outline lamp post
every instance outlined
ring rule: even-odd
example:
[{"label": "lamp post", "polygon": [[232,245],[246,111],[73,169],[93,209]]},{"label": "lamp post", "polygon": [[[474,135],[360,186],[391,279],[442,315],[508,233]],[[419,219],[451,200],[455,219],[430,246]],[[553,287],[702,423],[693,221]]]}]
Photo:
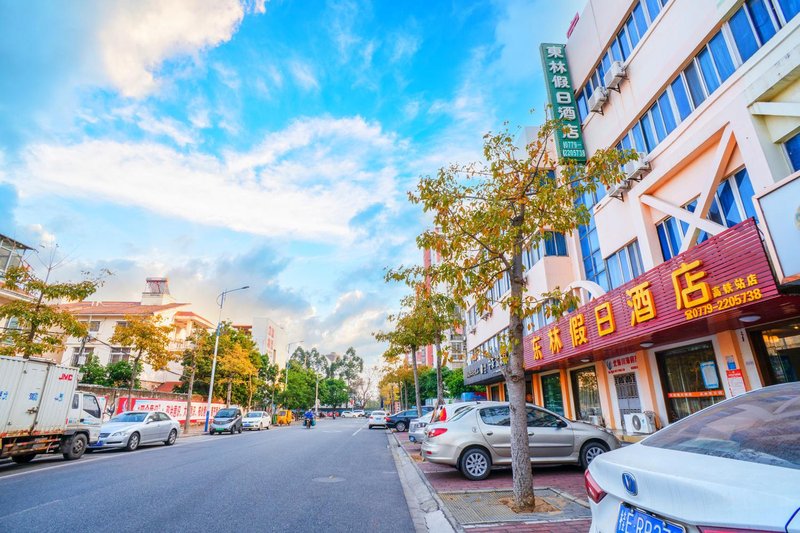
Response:
[{"label": "lamp post", "polygon": [[222,313],[226,295],[232,292],[248,289],[249,285],[238,288],[224,291],[218,296],[217,300],[219,307],[219,314],[215,337],[215,343],[213,356],[212,367],[206,411],[205,416],[205,422],[204,431],[208,432],[211,406],[213,394],[213,390],[217,360],[218,349],[221,326]]}]

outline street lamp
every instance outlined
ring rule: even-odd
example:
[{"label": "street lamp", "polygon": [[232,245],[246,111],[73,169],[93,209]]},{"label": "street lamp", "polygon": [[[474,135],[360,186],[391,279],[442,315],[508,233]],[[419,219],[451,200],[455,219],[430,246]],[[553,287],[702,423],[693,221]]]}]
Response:
[{"label": "street lamp", "polygon": [[249,285],[238,288],[224,291],[218,296],[217,301],[219,308],[219,314],[215,337],[215,342],[209,390],[206,413],[205,414],[205,422],[204,431],[208,432],[210,414],[217,361],[218,348],[220,333],[223,307],[226,295],[232,292],[248,289]]}]

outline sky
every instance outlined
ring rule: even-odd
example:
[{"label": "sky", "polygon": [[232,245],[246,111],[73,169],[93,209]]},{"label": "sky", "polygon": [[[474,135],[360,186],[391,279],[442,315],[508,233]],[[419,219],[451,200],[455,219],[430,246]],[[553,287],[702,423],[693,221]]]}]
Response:
[{"label": "sky", "polygon": [[268,316],[286,328],[287,339],[341,354],[350,345],[370,364],[376,364],[384,349],[371,334],[387,327],[386,314],[396,310],[404,288],[383,282],[384,268],[422,262],[414,238],[426,228],[427,218],[406,196],[422,175],[433,174],[445,164],[477,161],[485,132],[538,123],[546,99],[537,46],[542,42],[565,42],[568,25],[585,0],[422,1],[188,0],[81,0],[74,2],[0,0],[0,232],[40,250],[29,257],[34,269],[55,245],[64,264],[54,273],[59,280],[79,280],[82,272],[112,271],[92,300],[138,300],[146,277],[168,276],[172,294],[211,320],[217,320],[215,298],[223,289],[250,285],[227,299],[223,318],[247,324],[256,316]]}]

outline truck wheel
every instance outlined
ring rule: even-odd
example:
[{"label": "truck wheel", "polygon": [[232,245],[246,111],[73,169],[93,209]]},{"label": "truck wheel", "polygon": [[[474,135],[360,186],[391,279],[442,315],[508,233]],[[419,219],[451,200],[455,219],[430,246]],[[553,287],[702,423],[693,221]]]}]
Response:
[{"label": "truck wheel", "polygon": [[139,446],[140,442],[140,436],[138,432],[133,432],[129,438],[125,448],[126,451],[132,451],[136,450]]},{"label": "truck wheel", "polygon": [[63,452],[63,457],[67,460],[72,460],[79,459],[85,453],[87,446],[87,439],[85,435],[81,434],[76,434],[66,442],[66,451]]},{"label": "truck wheel", "polygon": [[35,458],[36,454],[32,454],[20,455],[12,456],[12,461],[18,464],[25,464],[29,463]]}]

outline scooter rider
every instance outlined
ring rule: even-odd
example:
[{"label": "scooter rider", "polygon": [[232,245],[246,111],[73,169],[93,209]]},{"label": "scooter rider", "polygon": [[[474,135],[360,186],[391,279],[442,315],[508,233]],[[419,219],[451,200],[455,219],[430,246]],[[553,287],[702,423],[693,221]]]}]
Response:
[{"label": "scooter rider", "polygon": [[314,414],[313,410],[310,408],[304,413],[306,427],[310,427],[313,426],[314,418]]}]

